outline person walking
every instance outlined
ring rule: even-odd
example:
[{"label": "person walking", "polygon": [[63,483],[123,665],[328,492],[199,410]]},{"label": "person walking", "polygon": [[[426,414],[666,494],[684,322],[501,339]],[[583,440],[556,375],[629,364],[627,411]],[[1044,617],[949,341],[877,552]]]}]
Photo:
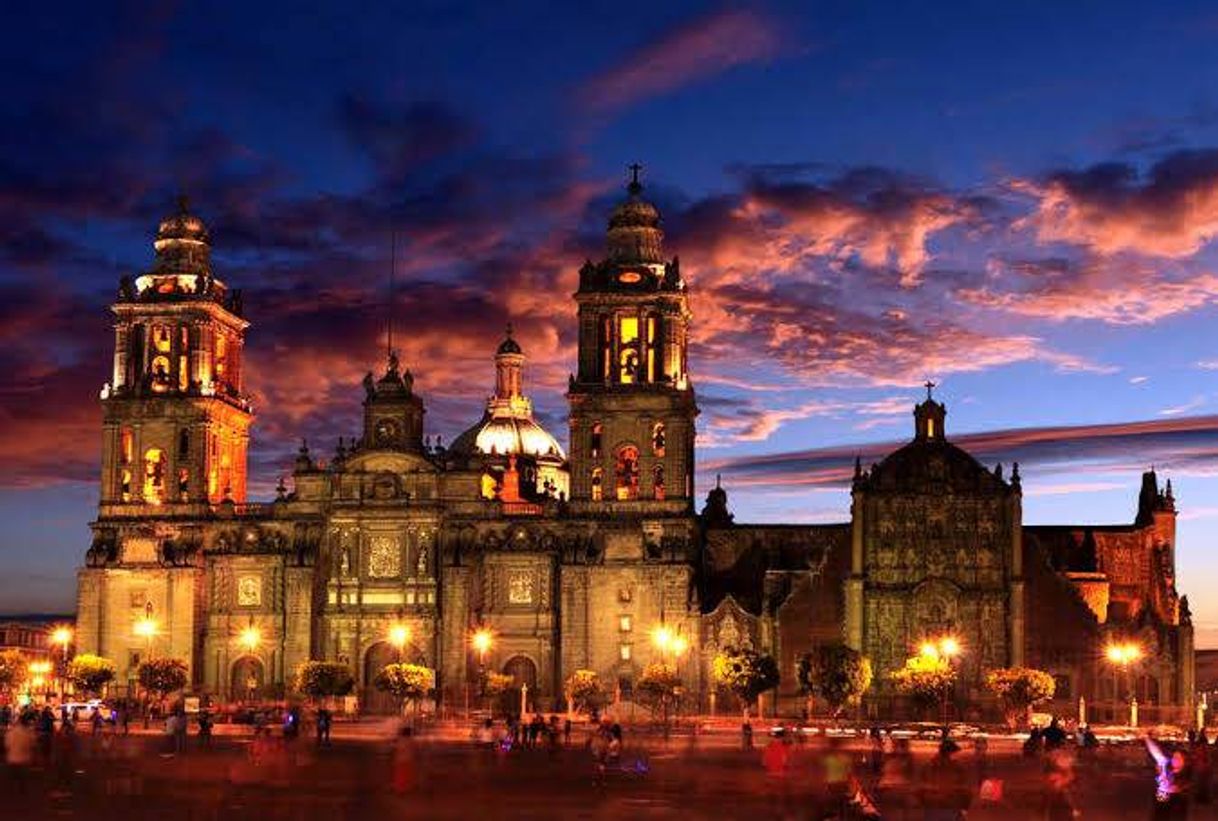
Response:
[{"label": "person walking", "polygon": [[1073,787],[1076,777],[1073,758],[1069,753],[1063,750],[1056,750],[1047,757],[1042,803],[1042,817],[1047,821],[1073,821],[1080,814],[1073,795]]},{"label": "person walking", "polygon": [[1207,805],[1211,803],[1212,797],[1212,750],[1205,730],[1203,727],[1196,735],[1190,749],[1194,771],[1194,788],[1196,803],[1200,805]]},{"label": "person walking", "polygon": [[1179,819],[1187,819],[1189,804],[1189,786],[1187,773],[1188,761],[1186,756],[1181,750],[1175,750],[1169,756],[1154,739],[1147,735],[1144,739],[1144,743],[1156,766],[1155,783],[1155,800],[1150,817],[1154,821],[1175,821]]},{"label": "person walking", "polygon": [[317,711],[316,728],[316,733],[318,746],[329,745],[332,720],[332,714],[327,708],[323,707]]},{"label": "person walking", "polygon": [[960,747],[951,738],[945,738],[940,744],[938,752],[923,770],[919,793],[925,821],[960,821],[964,818],[972,799],[972,788],[967,774],[955,757]]}]

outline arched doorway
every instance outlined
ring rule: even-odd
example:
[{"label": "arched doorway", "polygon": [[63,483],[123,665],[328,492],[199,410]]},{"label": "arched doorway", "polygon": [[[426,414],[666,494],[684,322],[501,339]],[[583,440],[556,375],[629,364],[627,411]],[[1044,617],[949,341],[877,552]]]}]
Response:
[{"label": "arched doorway", "polygon": [[399,706],[396,697],[391,694],[378,690],[375,686],[376,675],[388,664],[396,663],[398,658],[396,649],[387,642],[380,642],[369,647],[365,657],[363,681],[364,685],[363,702],[365,712],[379,714],[388,714],[397,713]]},{"label": "arched doorway", "polygon": [[260,697],[265,683],[265,669],[261,660],[253,656],[244,656],[234,662],[231,673],[230,694],[232,698],[249,701],[253,701]]},{"label": "arched doorway", "polygon": [[511,691],[514,695],[509,700],[513,712],[519,709],[520,690],[522,685],[527,684],[530,704],[535,703],[535,696],[539,695],[537,689],[537,668],[535,663],[528,657],[521,655],[511,656],[503,667],[503,673],[512,677]]}]

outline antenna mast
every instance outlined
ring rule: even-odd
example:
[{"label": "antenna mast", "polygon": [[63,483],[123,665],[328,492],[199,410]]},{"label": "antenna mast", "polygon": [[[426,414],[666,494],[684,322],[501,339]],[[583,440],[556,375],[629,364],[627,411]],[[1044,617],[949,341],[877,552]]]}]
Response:
[{"label": "antenna mast", "polygon": [[395,284],[396,262],[396,230],[391,235],[391,267],[389,273],[387,308],[387,359],[392,359],[394,355],[393,345]]}]

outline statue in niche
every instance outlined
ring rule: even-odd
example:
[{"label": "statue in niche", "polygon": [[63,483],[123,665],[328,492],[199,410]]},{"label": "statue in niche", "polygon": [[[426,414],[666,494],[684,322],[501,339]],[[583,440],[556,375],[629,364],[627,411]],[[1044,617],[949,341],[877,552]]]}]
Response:
[{"label": "statue in niche", "polygon": [[345,578],[350,577],[351,573],[350,550],[346,547],[340,548],[340,564],[339,571],[341,576]]},{"label": "statue in niche", "polygon": [[419,548],[418,557],[416,565],[416,574],[419,576],[426,576],[428,567],[427,563],[428,559],[427,549],[425,545]]}]

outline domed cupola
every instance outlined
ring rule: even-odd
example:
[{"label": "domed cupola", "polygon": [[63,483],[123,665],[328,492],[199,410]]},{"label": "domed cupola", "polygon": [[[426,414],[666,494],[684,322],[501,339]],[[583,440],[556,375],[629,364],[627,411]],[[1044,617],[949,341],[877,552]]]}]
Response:
[{"label": "domed cupola", "polygon": [[153,244],[156,254],[155,270],[159,273],[210,275],[210,237],[207,227],[199,217],[190,213],[187,197],[179,196],[177,211],[161,221]]},{"label": "domed cupola", "polygon": [[485,413],[479,422],[462,433],[452,443],[449,451],[469,457],[477,457],[486,462],[491,471],[484,486],[484,495],[492,499],[495,495],[495,482],[501,481],[504,470],[515,471],[519,461],[521,472],[521,489],[528,495],[566,495],[568,488],[565,452],[557,440],[534,419],[531,401],[522,392],[522,373],[525,357],[509,325],[505,337],[495,353],[495,394],[488,399]]},{"label": "domed cupola", "polygon": [[609,219],[607,237],[607,256],[609,261],[621,264],[649,264],[662,265],[665,261],[663,254],[663,232],[660,226],[660,214],[654,205],[642,198],[643,187],[638,176],[641,166],[634,164],[631,168],[632,178],[627,187],[628,197],[615,208]]}]

